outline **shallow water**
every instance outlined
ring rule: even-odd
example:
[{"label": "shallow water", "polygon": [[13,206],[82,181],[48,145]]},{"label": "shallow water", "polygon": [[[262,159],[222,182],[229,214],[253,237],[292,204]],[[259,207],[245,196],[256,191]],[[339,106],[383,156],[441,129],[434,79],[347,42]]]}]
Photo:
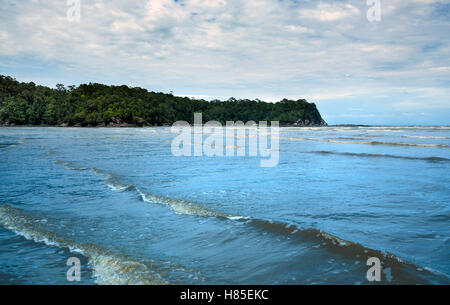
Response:
[{"label": "shallow water", "polygon": [[379,257],[383,263],[382,283],[449,284],[450,264],[449,224],[450,220],[450,127],[362,127],[282,128],[280,135],[279,165],[271,168],[260,167],[260,157],[176,157],[171,154],[171,142],[175,135],[167,128],[0,128],[0,283],[47,284],[71,284],[66,280],[67,258],[75,256],[81,259],[81,284],[321,284],[325,283],[370,284],[366,278],[368,257]]}]

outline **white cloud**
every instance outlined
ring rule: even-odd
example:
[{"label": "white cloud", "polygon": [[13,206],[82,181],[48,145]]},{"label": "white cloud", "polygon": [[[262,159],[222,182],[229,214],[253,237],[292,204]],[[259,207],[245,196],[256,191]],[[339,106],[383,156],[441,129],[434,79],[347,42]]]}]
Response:
[{"label": "white cloud", "polygon": [[[0,72],[39,83],[41,79],[53,85],[61,81],[67,84],[91,81],[142,86],[155,90],[175,91],[190,96],[259,98],[274,101],[287,97],[306,97],[327,107],[331,114],[347,108],[330,102],[338,99],[340,103],[353,103],[370,95],[392,96],[402,94],[402,88],[417,98],[427,99],[427,106],[449,103],[444,97],[450,76],[450,38],[447,33],[450,29],[450,20],[435,10],[435,5],[444,5],[450,1],[382,1],[382,22],[371,23],[366,18],[367,5],[361,0],[335,1],[318,1],[236,0],[178,0],[121,1],[117,0],[82,1],[82,14],[80,23],[68,21],[66,17],[67,6],[63,0],[3,2],[0,18]],[[388,107],[385,103],[375,107]],[[38,67],[33,71],[26,67]]]},{"label": "white cloud", "polygon": [[430,71],[443,72],[445,72],[450,71],[450,66],[447,66],[443,67],[437,67],[429,68]]},{"label": "white cloud", "polygon": [[314,19],[326,22],[335,21],[346,18],[360,15],[360,10],[356,7],[350,4],[333,3],[331,4],[320,2],[315,8],[311,9],[301,9],[299,12],[299,17],[307,19]]},{"label": "white cloud", "polygon": [[312,33],[314,32],[306,27],[297,25],[288,25],[284,28],[288,31],[296,33]]}]

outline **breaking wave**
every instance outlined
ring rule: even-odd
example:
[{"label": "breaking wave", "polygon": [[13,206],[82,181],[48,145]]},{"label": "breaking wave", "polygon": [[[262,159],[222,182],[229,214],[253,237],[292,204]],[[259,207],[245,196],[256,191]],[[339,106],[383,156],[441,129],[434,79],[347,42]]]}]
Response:
[{"label": "breaking wave", "polygon": [[183,267],[170,262],[153,260],[149,261],[144,261],[122,254],[117,254],[96,245],[77,243],[67,240],[51,232],[45,230],[37,226],[36,223],[42,223],[25,214],[20,210],[4,204],[0,208],[0,225],[9,230],[29,240],[51,246],[68,249],[70,252],[80,254],[87,258],[92,269],[93,275],[97,284],[118,285],[149,285],[176,284],[181,277],[198,279],[199,275],[195,271],[183,268]]},{"label": "breaking wave", "polygon": [[[308,241],[315,243],[317,248],[321,248],[339,255],[361,260],[364,264],[368,257],[378,257],[383,262],[384,268],[389,267],[397,279],[401,279],[405,282],[418,283],[427,283],[434,280],[437,282],[449,282],[448,276],[439,273],[430,269],[420,267],[410,262],[405,261],[390,253],[384,252],[378,250],[367,248],[360,244],[345,240],[321,230],[313,228],[302,228],[295,224],[259,219],[246,216],[235,215],[218,211],[208,208],[201,204],[184,200],[168,198],[147,193],[133,185],[119,184],[119,177],[94,168],[90,170],[97,174],[105,176],[105,183],[114,190],[119,191],[125,191],[132,190],[136,191],[144,202],[165,205],[178,214],[202,217],[212,217],[234,221],[242,222],[248,225],[265,232],[281,235],[292,238],[297,238],[303,242]],[[112,180],[116,181],[112,188],[111,186]],[[320,153],[329,153],[327,152],[317,152]]]},{"label": "breaking wave", "polygon": [[423,136],[407,135],[403,135],[405,136],[401,136],[407,138],[411,138],[428,139],[449,139],[448,137],[442,136]]},{"label": "breaking wave", "polygon": [[450,145],[446,144],[426,143],[418,143],[396,142],[392,142],[370,141],[352,141],[335,139],[319,138],[313,138],[291,137],[280,137],[280,139],[294,141],[312,141],[332,143],[343,144],[355,144],[372,145],[395,146],[400,146],[423,147],[429,147],[446,148],[450,147]]},{"label": "breaking wave", "polygon": [[386,154],[381,154],[359,153],[341,152],[329,151],[313,151],[309,153],[328,155],[334,155],[351,156],[356,157],[377,158],[391,158],[395,159],[414,160],[426,161],[437,162],[446,162],[450,161],[450,159],[439,157],[418,157],[402,156]]},{"label": "breaking wave", "polygon": [[302,242],[308,241],[314,243],[316,248],[324,249],[333,253],[357,260],[364,264],[368,257],[379,257],[385,269],[390,267],[396,279],[402,282],[421,283],[425,284],[432,280],[436,280],[436,282],[448,282],[448,277],[439,274],[430,269],[422,268],[414,264],[401,259],[390,253],[368,248],[361,245],[338,237],[318,229],[312,228],[302,228],[297,225],[281,222],[259,219],[246,216],[233,215],[206,208],[199,204],[183,200],[173,199],[157,196],[141,192],[137,189],[145,202],[164,204],[176,213],[180,214],[203,217],[209,217],[224,218],[234,221],[243,222],[247,225],[262,231],[291,238],[296,238]]},{"label": "breaking wave", "polygon": [[130,185],[122,184],[118,182],[118,177],[112,174],[107,174],[105,181],[105,184],[111,188],[112,190],[119,191],[134,190],[135,188],[135,186],[134,185]]},{"label": "breaking wave", "polygon": [[227,218],[232,220],[241,219],[241,216],[238,216],[220,212],[204,207],[202,205],[184,200],[172,199],[145,193],[137,189],[137,190],[141,197],[144,202],[155,203],[167,205],[170,209],[179,214],[189,215],[193,216],[210,217]]},{"label": "breaking wave", "polygon": [[368,141],[364,142],[351,142],[357,144],[376,145],[396,146],[405,146],[424,147],[431,147],[446,148],[450,147],[450,145],[445,144],[425,143],[416,143],[396,142],[389,142],[371,141]]},{"label": "breaking wave", "polygon": [[20,143],[9,143],[3,142],[5,143],[0,143],[0,149],[4,149],[5,148],[17,146]]},{"label": "breaking wave", "polygon": [[88,168],[84,168],[75,166],[70,162],[67,162],[59,160],[55,160],[54,163],[56,164],[60,164],[64,166],[64,168],[71,170],[82,171],[90,170]]}]

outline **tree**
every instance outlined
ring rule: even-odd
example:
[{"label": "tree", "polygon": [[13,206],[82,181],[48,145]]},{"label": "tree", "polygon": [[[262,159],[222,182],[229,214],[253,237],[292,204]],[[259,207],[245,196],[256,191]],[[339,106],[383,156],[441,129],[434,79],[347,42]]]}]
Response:
[{"label": "tree", "polygon": [[266,121],[277,120],[285,124],[292,124],[299,120],[308,120],[314,124],[322,124],[323,121],[315,105],[304,100],[290,100],[284,99],[277,103],[268,103],[258,100],[239,100],[232,97],[226,101],[215,100],[210,102],[204,100],[185,97],[179,97],[169,94],[150,92],[142,88],[133,88],[126,86],[109,86],[93,83],[65,87],[61,84],[57,84],[55,89],[42,86],[37,86],[33,83],[20,83],[11,77],[0,75],[0,124],[8,123],[23,124],[42,124],[55,125],[63,123],[70,125],[79,124],[83,126],[89,125],[94,126],[115,121],[139,125],[172,123],[178,120],[185,120],[192,124],[194,112],[202,112],[205,121],[214,120],[224,123],[228,121]]}]

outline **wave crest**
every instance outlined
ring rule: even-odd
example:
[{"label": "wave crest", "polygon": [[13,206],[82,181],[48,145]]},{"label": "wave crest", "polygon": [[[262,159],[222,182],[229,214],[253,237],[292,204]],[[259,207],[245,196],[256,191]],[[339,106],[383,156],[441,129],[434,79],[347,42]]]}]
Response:
[{"label": "wave crest", "polygon": [[398,159],[411,160],[430,161],[439,162],[439,161],[443,162],[447,162],[450,161],[450,159],[445,158],[441,157],[418,157],[402,156],[386,154],[382,154],[360,153],[341,152],[329,151],[313,151],[309,153],[328,155],[334,155],[349,156],[356,157],[377,158],[387,158]]},{"label": "wave crest", "polygon": [[[428,283],[430,279],[439,283],[444,282],[448,282],[448,276],[444,275],[440,275],[401,259],[392,254],[364,247],[360,244],[345,240],[333,235],[315,228],[302,228],[293,224],[260,219],[221,212],[205,207],[200,204],[184,200],[174,199],[158,196],[148,193],[142,191],[134,185],[129,185],[125,188],[115,188],[118,190],[125,190],[132,189],[136,191],[144,202],[166,205],[177,214],[188,215],[202,217],[213,217],[243,222],[265,232],[298,238],[302,241],[311,241],[317,244],[319,248],[325,249],[334,253],[353,258],[361,258],[376,257],[382,259],[383,265],[392,269],[397,278],[402,282],[421,283]],[[99,170],[93,169],[94,173],[106,175],[105,183],[108,183],[108,179],[120,179],[116,176]],[[320,153],[331,153],[329,152],[317,152]]]},{"label": "wave crest", "polygon": [[164,284],[177,283],[177,281],[171,279],[171,273],[183,273],[181,276],[188,278],[193,278],[194,271],[183,268],[170,262],[153,260],[149,262],[133,258],[123,254],[115,254],[110,251],[95,245],[76,243],[65,239],[51,232],[46,231],[36,226],[36,220],[26,215],[20,210],[5,204],[0,207],[0,225],[29,240],[40,243],[61,248],[66,248],[73,253],[80,254],[88,258],[89,263],[93,271],[93,276],[98,284],[117,285],[160,285]]}]

